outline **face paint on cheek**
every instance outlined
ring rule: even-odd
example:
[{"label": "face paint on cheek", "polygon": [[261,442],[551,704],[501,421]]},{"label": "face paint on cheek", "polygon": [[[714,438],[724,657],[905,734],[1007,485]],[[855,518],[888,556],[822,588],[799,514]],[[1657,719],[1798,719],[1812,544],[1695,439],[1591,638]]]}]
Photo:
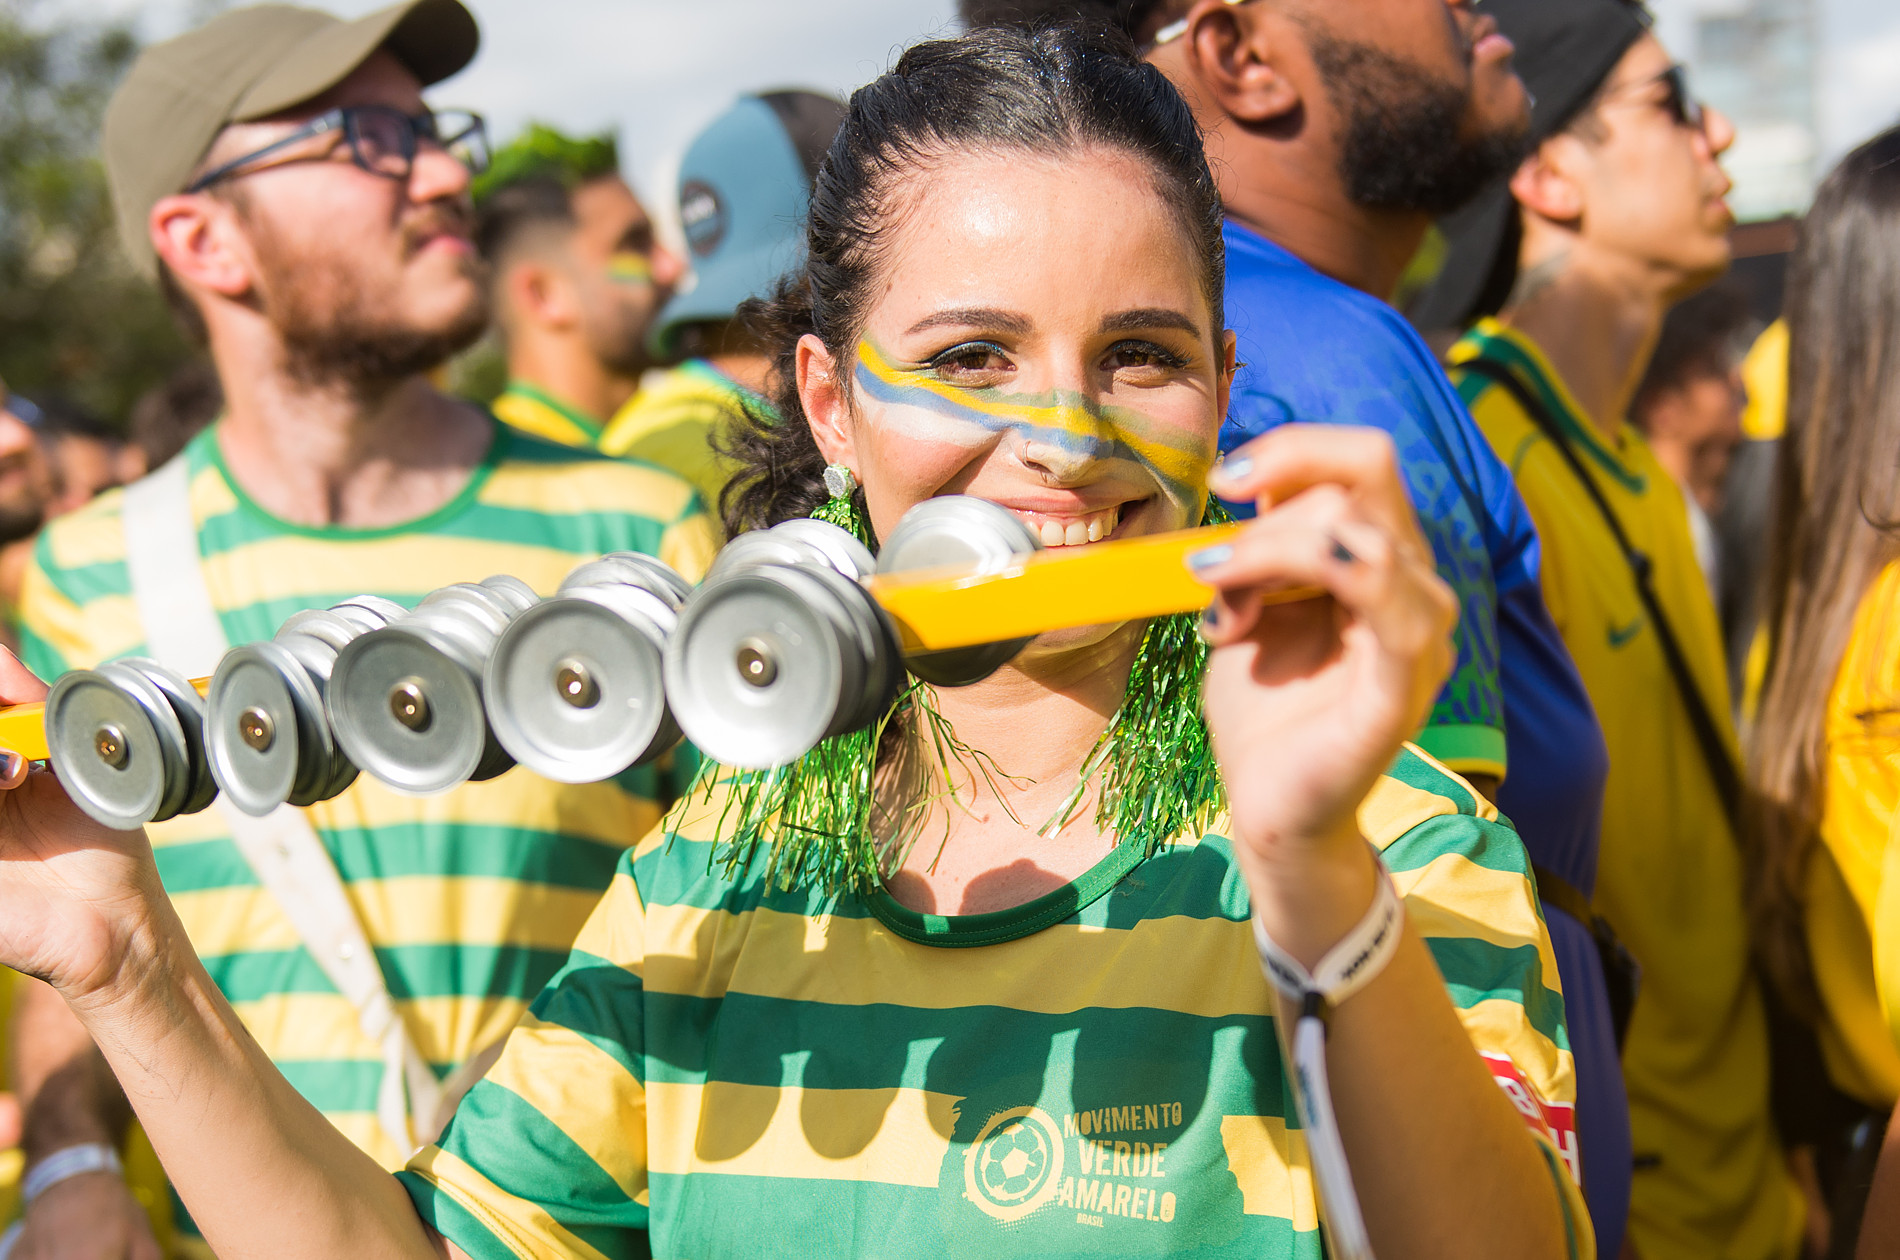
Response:
[{"label": "face paint on cheek", "polygon": [[977,450],[1003,439],[1017,441],[1028,456],[1063,480],[1079,484],[1107,463],[1134,464],[1172,500],[1187,505],[1196,515],[1205,501],[1204,481],[1214,456],[1216,424],[1210,415],[1203,423],[1185,424],[1122,406],[1103,406],[1090,397],[1068,391],[1018,395],[990,387],[966,388],[943,381],[927,366],[898,364],[865,339],[859,342],[855,381],[862,394],[882,405],[877,422],[913,440]]},{"label": "face paint on cheek", "polygon": [[610,257],[605,268],[605,277],[616,283],[630,285],[643,285],[652,283],[652,271],[650,261],[646,255],[630,251],[619,251]]}]

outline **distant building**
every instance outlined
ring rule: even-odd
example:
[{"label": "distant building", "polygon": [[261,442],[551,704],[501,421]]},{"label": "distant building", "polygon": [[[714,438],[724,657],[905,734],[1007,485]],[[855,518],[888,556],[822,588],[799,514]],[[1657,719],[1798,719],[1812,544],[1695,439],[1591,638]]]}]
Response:
[{"label": "distant building", "polygon": [[1818,41],[1819,0],[1653,0],[1661,36],[1690,66],[1692,91],[1735,121],[1738,138],[1723,163],[1737,185],[1729,201],[1741,221],[1748,222],[1804,212],[1816,183],[1821,149],[1815,84]]}]

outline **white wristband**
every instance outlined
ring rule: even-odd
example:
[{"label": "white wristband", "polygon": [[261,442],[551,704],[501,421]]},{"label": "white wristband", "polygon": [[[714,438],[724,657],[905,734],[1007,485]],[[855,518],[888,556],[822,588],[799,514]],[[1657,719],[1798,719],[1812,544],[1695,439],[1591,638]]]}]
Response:
[{"label": "white wristband", "polygon": [[1365,916],[1310,971],[1270,938],[1256,915],[1253,922],[1255,939],[1266,975],[1281,993],[1302,1005],[1302,1015],[1312,1006],[1315,1014],[1335,1008],[1383,971],[1396,952],[1401,938],[1402,906],[1382,864],[1377,867],[1375,898]]},{"label": "white wristband", "polygon": [[1327,1014],[1382,972],[1396,952],[1402,936],[1403,909],[1382,862],[1378,865],[1374,901],[1363,919],[1310,971],[1269,938],[1256,916],[1253,931],[1266,976],[1283,995],[1300,1004],[1290,1045],[1294,1101],[1305,1133],[1331,1254],[1338,1260],[1374,1260],[1331,1098],[1325,1053]]},{"label": "white wristband", "polygon": [[115,1175],[123,1174],[123,1165],[117,1152],[112,1146],[101,1143],[89,1143],[64,1148],[44,1158],[27,1172],[22,1183],[22,1196],[25,1203],[30,1204],[51,1187],[76,1176],[94,1172],[109,1172]]}]

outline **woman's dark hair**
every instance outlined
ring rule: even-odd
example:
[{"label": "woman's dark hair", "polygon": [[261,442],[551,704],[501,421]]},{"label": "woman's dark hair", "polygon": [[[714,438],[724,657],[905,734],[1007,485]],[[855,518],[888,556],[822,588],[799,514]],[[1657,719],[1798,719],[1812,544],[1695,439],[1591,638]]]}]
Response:
[{"label": "woman's dark hair", "polygon": [[957,39],[921,43],[904,53],[893,70],[858,91],[816,177],[807,222],[805,267],[786,279],[770,301],[747,303],[740,316],[775,356],[772,393],[778,415],[754,415],[723,446],[741,467],[722,497],[722,513],[731,535],[808,514],[827,497],[821,480],[825,461],[816,447],[797,395],[794,362],[799,337],[815,333],[841,362],[848,359],[862,330],[890,229],[907,180],[928,179],[939,160],[986,149],[1059,156],[1094,148],[1117,150],[1141,158],[1192,244],[1216,327],[1221,327],[1224,265],[1219,198],[1190,109],[1160,72],[1140,60],[1125,35],[1100,26],[1064,25],[1034,30],[984,29]]},{"label": "woman's dark hair", "polygon": [[1900,556],[1900,127],[1877,136],[1845,157],[1818,189],[1791,262],[1786,301],[1790,346],[1787,429],[1780,445],[1767,595],[1768,665],[1751,747],[1746,831],[1751,919],[1758,955],[1785,998],[1806,1015],[1818,1015],[1819,1001],[1806,944],[1807,873],[1819,832],[1826,762],[1825,714],[1861,600],[1882,569]]}]

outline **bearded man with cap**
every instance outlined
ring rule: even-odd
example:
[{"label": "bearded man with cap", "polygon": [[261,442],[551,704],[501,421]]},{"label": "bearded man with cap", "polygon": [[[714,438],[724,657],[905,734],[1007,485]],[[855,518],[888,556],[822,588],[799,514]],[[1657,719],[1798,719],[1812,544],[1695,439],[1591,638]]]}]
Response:
[{"label": "bearded man with cap", "polygon": [[695,138],[682,158],[678,179],[679,211],[693,270],[693,282],[662,309],[650,336],[652,353],[661,361],[685,360],[672,370],[652,375],[601,436],[599,449],[614,455],[644,459],[684,475],[715,508],[734,467],[720,452],[720,443],[744,413],[770,414],[766,398],[772,358],[740,313],[746,301],[767,296],[779,278],[799,265],[802,233],[815,175],[845,114],[840,101],[811,91],[788,90],[743,96]]},{"label": "bearded man with cap", "polygon": [[1623,0],[1499,0],[1486,6],[1518,46],[1519,67],[1535,99],[1532,154],[1494,189],[1445,225],[1451,248],[1440,280],[1414,313],[1425,324],[1456,327],[1489,313],[1452,350],[1453,376],[1494,448],[1510,462],[1543,541],[1543,590],[1594,700],[1610,751],[1597,905],[1642,965],[1642,983],[1624,1056],[1636,1162],[1630,1231],[1643,1260],[1764,1260],[1795,1254],[1804,1219],[1770,1120],[1768,1037],[1762,996],[1752,973],[1735,821],[1737,760],[1718,621],[1696,560],[1681,492],[1625,417],[1670,305],[1719,276],[1728,265],[1729,183],[1717,160],[1734,137],[1727,119],[1696,104],[1640,6]]},{"label": "bearded man with cap", "polygon": [[604,427],[635,397],[643,374],[654,364],[647,346],[656,316],[686,272],[682,260],[657,239],[649,215],[621,173],[613,135],[575,139],[538,123],[496,154],[491,169],[475,181],[476,243],[491,267],[496,322],[507,355],[508,385],[491,406],[500,419],[525,431],[566,445],[596,447]]},{"label": "bearded man with cap", "polygon": [[1618,1028],[1631,982],[1627,958],[1590,910],[1606,754],[1590,701],[1539,593],[1537,536],[1504,463],[1493,453],[1426,345],[1388,301],[1436,215],[1475,195],[1520,154],[1527,102],[1493,22],[1463,0],[964,0],[966,21],[1032,23],[1085,13],[1119,25],[1186,96],[1203,128],[1226,214],[1226,310],[1241,362],[1221,438],[1227,450],[1289,420],[1376,426],[1389,432],[1440,573],[1461,597],[1457,667],[1417,742],[1496,799],[1531,853],[1561,978],[1578,1086],[1572,1169],[1580,1172],[1602,1255],[1617,1255],[1627,1210],[1630,1175],[1628,1115],[1618,1063]]},{"label": "bearded man with cap", "polygon": [[[141,55],[115,94],[104,121],[104,158],[126,247],[205,337],[227,400],[224,416],[157,473],[51,525],[25,581],[23,657],[43,677],[126,654],[156,655],[189,677],[206,673],[225,645],[268,638],[290,614],[369,591],[411,606],[433,588],[508,571],[546,594],[573,566],[606,550],[643,550],[697,578],[713,547],[709,524],[691,487],[666,472],[539,441],[433,389],[426,376],[486,326],[485,273],[470,240],[469,180],[484,160],[480,119],[430,111],[420,90],[460,70],[476,53],[477,26],[459,0],[409,0],[354,21],[280,4],[237,10]],[[227,804],[149,828],[166,888],[198,951],[253,1036],[315,1108],[383,1164],[395,1168],[432,1132],[562,960],[629,840],[651,827],[672,789],[649,768],[595,786],[558,786],[520,770],[428,800],[399,796],[365,777],[335,801],[272,815],[273,840]],[[26,1096],[29,1209],[16,1258],[147,1256],[117,1171],[110,1077],[61,1000],[35,984],[19,1029],[42,1062]],[[248,862],[260,838],[310,856],[334,914],[294,905],[301,891]]]}]

